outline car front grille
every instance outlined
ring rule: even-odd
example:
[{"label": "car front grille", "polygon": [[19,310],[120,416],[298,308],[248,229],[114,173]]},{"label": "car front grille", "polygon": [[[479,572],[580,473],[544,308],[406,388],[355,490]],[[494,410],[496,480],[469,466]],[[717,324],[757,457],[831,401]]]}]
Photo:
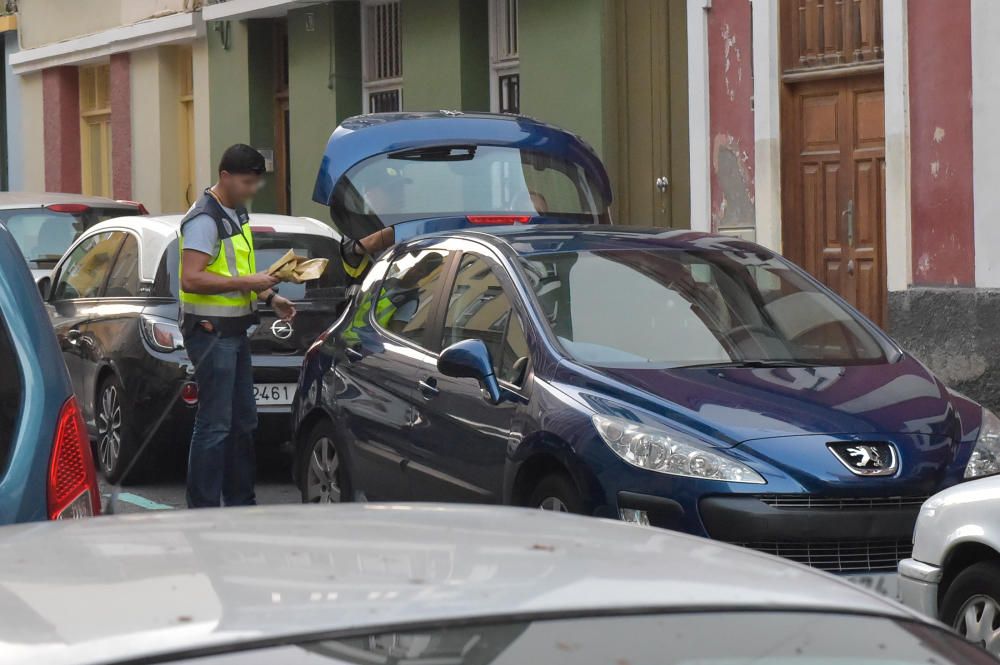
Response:
[{"label": "car front grille", "polygon": [[773,541],[733,543],[758,551],[778,556],[828,572],[841,573],[895,572],[899,561],[912,555],[912,543],[908,541],[894,540],[873,540],[869,541],[835,541],[779,542]]},{"label": "car front grille", "polygon": [[885,497],[821,497],[798,494],[786,495],[762,495],[758,497],[760,501],[772,507],[792,509],[843,510],[889,509],[911,507],[919,507],[928,499],[930,495]]}]

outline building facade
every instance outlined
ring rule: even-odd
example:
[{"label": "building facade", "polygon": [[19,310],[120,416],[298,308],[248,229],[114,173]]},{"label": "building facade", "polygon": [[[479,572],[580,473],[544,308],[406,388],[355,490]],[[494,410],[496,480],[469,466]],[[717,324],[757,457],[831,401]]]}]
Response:
[{"label": "building facade", "polygon": [[1000,321],[1000,226],[996,221],[1000,198],[996,180],[1000,143],[991,125],[1000,114],[1000,81],[995,73],[990,38],[1000,26],[1000,2],[976,0],[688,0],[692,92],[691,129],[693,178],[709,186],[692,192],[692,226],[748,236],[799,263],[896,337],[951,385],[994,406],[1000,406],[1000,337],[995,332]]}]

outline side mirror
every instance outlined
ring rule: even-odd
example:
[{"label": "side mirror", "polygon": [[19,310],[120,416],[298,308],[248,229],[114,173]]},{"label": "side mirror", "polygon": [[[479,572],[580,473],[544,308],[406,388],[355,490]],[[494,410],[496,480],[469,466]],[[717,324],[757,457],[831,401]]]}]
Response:
[{"label": "side mirror", "polygon": [[489,350],[483,341],[478,339],[468,339],[451,345],[442,351],[437,362],[438,369],[443,375],[459,378],[474,378],[478,380],[487,400],[492,404],[499,404],[503,399],[503,394],[498,381],[494,373],[492,359]]},{"label": "side mirror", "polygon": [[38,279],[37,282],[37,287],[43,301],[47,301],[51,285],[51,281],[50,277],[46,276]]}]

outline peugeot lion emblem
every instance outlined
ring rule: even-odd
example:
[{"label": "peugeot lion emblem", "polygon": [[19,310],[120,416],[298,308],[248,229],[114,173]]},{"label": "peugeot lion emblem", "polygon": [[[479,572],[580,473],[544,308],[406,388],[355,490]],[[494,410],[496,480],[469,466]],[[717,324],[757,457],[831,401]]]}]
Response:
[{"label": "peugeot lion emblem", "polygon": [[828,448],[843,465],[855,475],[864,476],[886,476],[893,475],[898,469],[898,457],[895,447],[889,442],[838,442],[827,444]]},{"label": "peugeot lion emblem", "polygon": [[280,319],[274,321],[271,326],[271,331],[274,336],[279,339],[282,340],[288,339],[293,333],[293,328],[290,322]]}]

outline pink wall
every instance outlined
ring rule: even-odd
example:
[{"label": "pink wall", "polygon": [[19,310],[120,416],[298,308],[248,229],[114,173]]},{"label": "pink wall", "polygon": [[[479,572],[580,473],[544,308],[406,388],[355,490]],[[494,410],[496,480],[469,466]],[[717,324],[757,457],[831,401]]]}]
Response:
[{"label": "pink wall", "polygon": [[44,113],[43,126],[45,189],[50,192],[80,193],[82,188],[78,70],[74,67],[62,66],[43,70],[43,103]]},{"label": "pink wall", "polygon": [[711,200],[713,229],[728,227],[746,227],[754,225],[754,143],[751,7],[749,0],[715,0],[707,15],[710,112],[709,125],[711,145]]},{"label": "pink wall", "polygon": [[912,239],[913,283],[919,285],[974,285],[975,269],[972,166],[971,55],[971,0],[908,0],[911,163]]},{"label": "pink wall", "polygon": [[111,144],[112,156],[112,188],[113,196],[118,199],[132,199],[132,141],[131,118],[130,63],[129,53],[111,55],[110,65]]}]

